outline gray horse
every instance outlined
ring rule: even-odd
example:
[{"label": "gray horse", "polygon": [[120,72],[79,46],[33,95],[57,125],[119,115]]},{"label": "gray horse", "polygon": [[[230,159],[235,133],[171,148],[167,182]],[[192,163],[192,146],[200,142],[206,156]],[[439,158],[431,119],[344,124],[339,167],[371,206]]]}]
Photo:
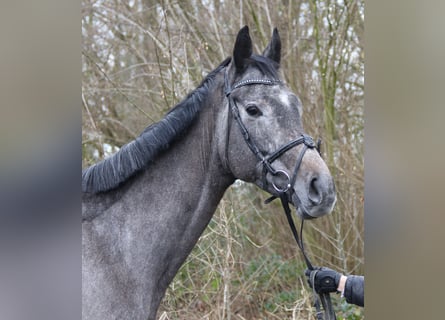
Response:
[{"label": "gray horse", "polygon": [[202,83],[160,121],[146,128],[139,137],[124,146],[114,155],[84,170],[82,174],[83,206],[82,220],[83,244],[82,276],[83,296],[83,319],[155,319],[158,308],[168,286],[208,224],[226,189],[237,179],[253,183],[275,196],[286,196],[297,209],[297,214],[302,218],[316,218],[331,212],[336,200],[335,188],[330,172],[311,141],[304,133],[301,119],[302,107],[298,98],[281,80],[279,70],[281,51],[280,36],[275,28],[268,46],[261,55],[252,54],[252,44],[247,25],[239,31],[235,44],[232,58],[228,58],[205,78]]}]

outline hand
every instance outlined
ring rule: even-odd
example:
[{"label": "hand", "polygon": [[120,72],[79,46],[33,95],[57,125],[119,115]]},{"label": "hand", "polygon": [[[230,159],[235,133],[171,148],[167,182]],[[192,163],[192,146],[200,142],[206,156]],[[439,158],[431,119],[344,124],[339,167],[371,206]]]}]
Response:
[{"label": "hand", "polygon": [[308,277],[309,287],[314,288],[317,293],[323,293],[336,292],[341,278],[342,274],[331,269],[324,267],[317,267],[312,270],[306,269],[305,274]]}]

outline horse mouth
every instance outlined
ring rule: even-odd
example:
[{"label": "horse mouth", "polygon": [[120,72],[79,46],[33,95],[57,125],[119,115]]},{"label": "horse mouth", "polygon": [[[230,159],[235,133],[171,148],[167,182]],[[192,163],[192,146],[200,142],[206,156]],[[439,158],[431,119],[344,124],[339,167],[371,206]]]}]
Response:
[{"label": "horse mouth", "polygon": [[299,218],[307,220],[315,219],[331,213],[334,207],[336,201],[336,197],[333,201],[327,201],[330,203],[315,205],[307,205],[303,203],[295,193],[291,196],[291,204],[296,208],[296,212]]}]

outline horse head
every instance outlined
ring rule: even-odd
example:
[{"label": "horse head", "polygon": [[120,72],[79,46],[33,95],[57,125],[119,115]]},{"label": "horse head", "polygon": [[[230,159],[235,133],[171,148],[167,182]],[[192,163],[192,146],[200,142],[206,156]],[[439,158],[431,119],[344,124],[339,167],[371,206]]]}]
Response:
[{"label": "horse head", "polygon": [[276,196],[286,194],[287,200],[296,207],[298,215],[302,218],[316,218],[332,212],[336,199],[336,193],[333,179],[327,166],[311,138],[304,131],[302,121],[302,102],[288,87],[280,74],[281,43],[279,33],[275,28],[270,42],[261,55],[253,54],[252,42],[247,25],[239,31],[234,47],[232,60],[225,70],[225,76],[223,111],[220,119],[219,146],[219,153],[226,170],[230,171],[235,178],[254,183],[261,188]]}]

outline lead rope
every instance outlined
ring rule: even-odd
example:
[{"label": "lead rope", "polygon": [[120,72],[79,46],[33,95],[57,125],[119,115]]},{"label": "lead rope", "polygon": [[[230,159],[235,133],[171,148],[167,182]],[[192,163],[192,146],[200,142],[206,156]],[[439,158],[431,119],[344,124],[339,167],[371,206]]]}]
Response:
[{"label": "lead rope", "polygon": [[[303,236],[304,219],[301,221],[300,236],[299,236],[293,220],[287,194],[284,192],[280,192],[279,195],[281,203],[294,237],[300,250],[302,253],[308,269],[311,270],[310,278],[311,286],[313,289],[314,305],[316,309],[316,316],[318,320],[336,320],[336,316],[333,309],[329,293],[324,293],[318,294],[315,290],[314,280],[318,271],[314,268],[307,255],[304,247]],[[290,183],[292,185],[294,185],[304,155],[308,148],[315,148],[321,156],[320,150],[321,140],[319,138],[316,145],[309,136],[303,134],[304,143],[303,148],[300,152]],[[296,207],[300,207],[299,198],[295,197],[298,203],[294,203]],[[324,310],[324,313],[320,305],[320,300]]]},{"label": "lead rope", "polygon": [[[314,268],[307,255],[304,249],[303,236],[303,230],[304,220],[302,220],[300,229],[300,233],[301,237],[299,235],[292,217],[291,212],[287,198],[287,195],[284,193],[280,193],[280,200],[288,221],[290,227],[295,240],[303,255],[306,265],[309,270],[314,271]],[[320,302],[317,293],[313,290],[314,301],[314,305],[316,309],[316,315],[318,320],[324,320],[323,313],[320,307]],[[317,272],[311,272],[311,275],[314,274],[314,278],[316,273]],[[314,287],[312,279],[311,278],[312,287]]]},{"label": "lead rope", "polygon": [[[304,219],[302,220],[300,230],[300,237],[299,235],[292,217],[291,211],[287,197],[286,193],[280,193],[279,197],[288,221],[290,227],[295,240],[303,255],[306,264],[308,269],[311,270],[311,274],[310,279],[313,290],[314,302],[314,306],[316,309],[316,314],[317,320],[336,320],[336,316],[331,304],[330,294],[328,293],[316,294],[314,287],[314,282],[315,276],[318,271],[319,270],[315,270],[313,266],[308,257],[304,248],[303,237],[303,231]],[[322,310],[320,304],[320,299],[323,306],[324,312]]]}]

